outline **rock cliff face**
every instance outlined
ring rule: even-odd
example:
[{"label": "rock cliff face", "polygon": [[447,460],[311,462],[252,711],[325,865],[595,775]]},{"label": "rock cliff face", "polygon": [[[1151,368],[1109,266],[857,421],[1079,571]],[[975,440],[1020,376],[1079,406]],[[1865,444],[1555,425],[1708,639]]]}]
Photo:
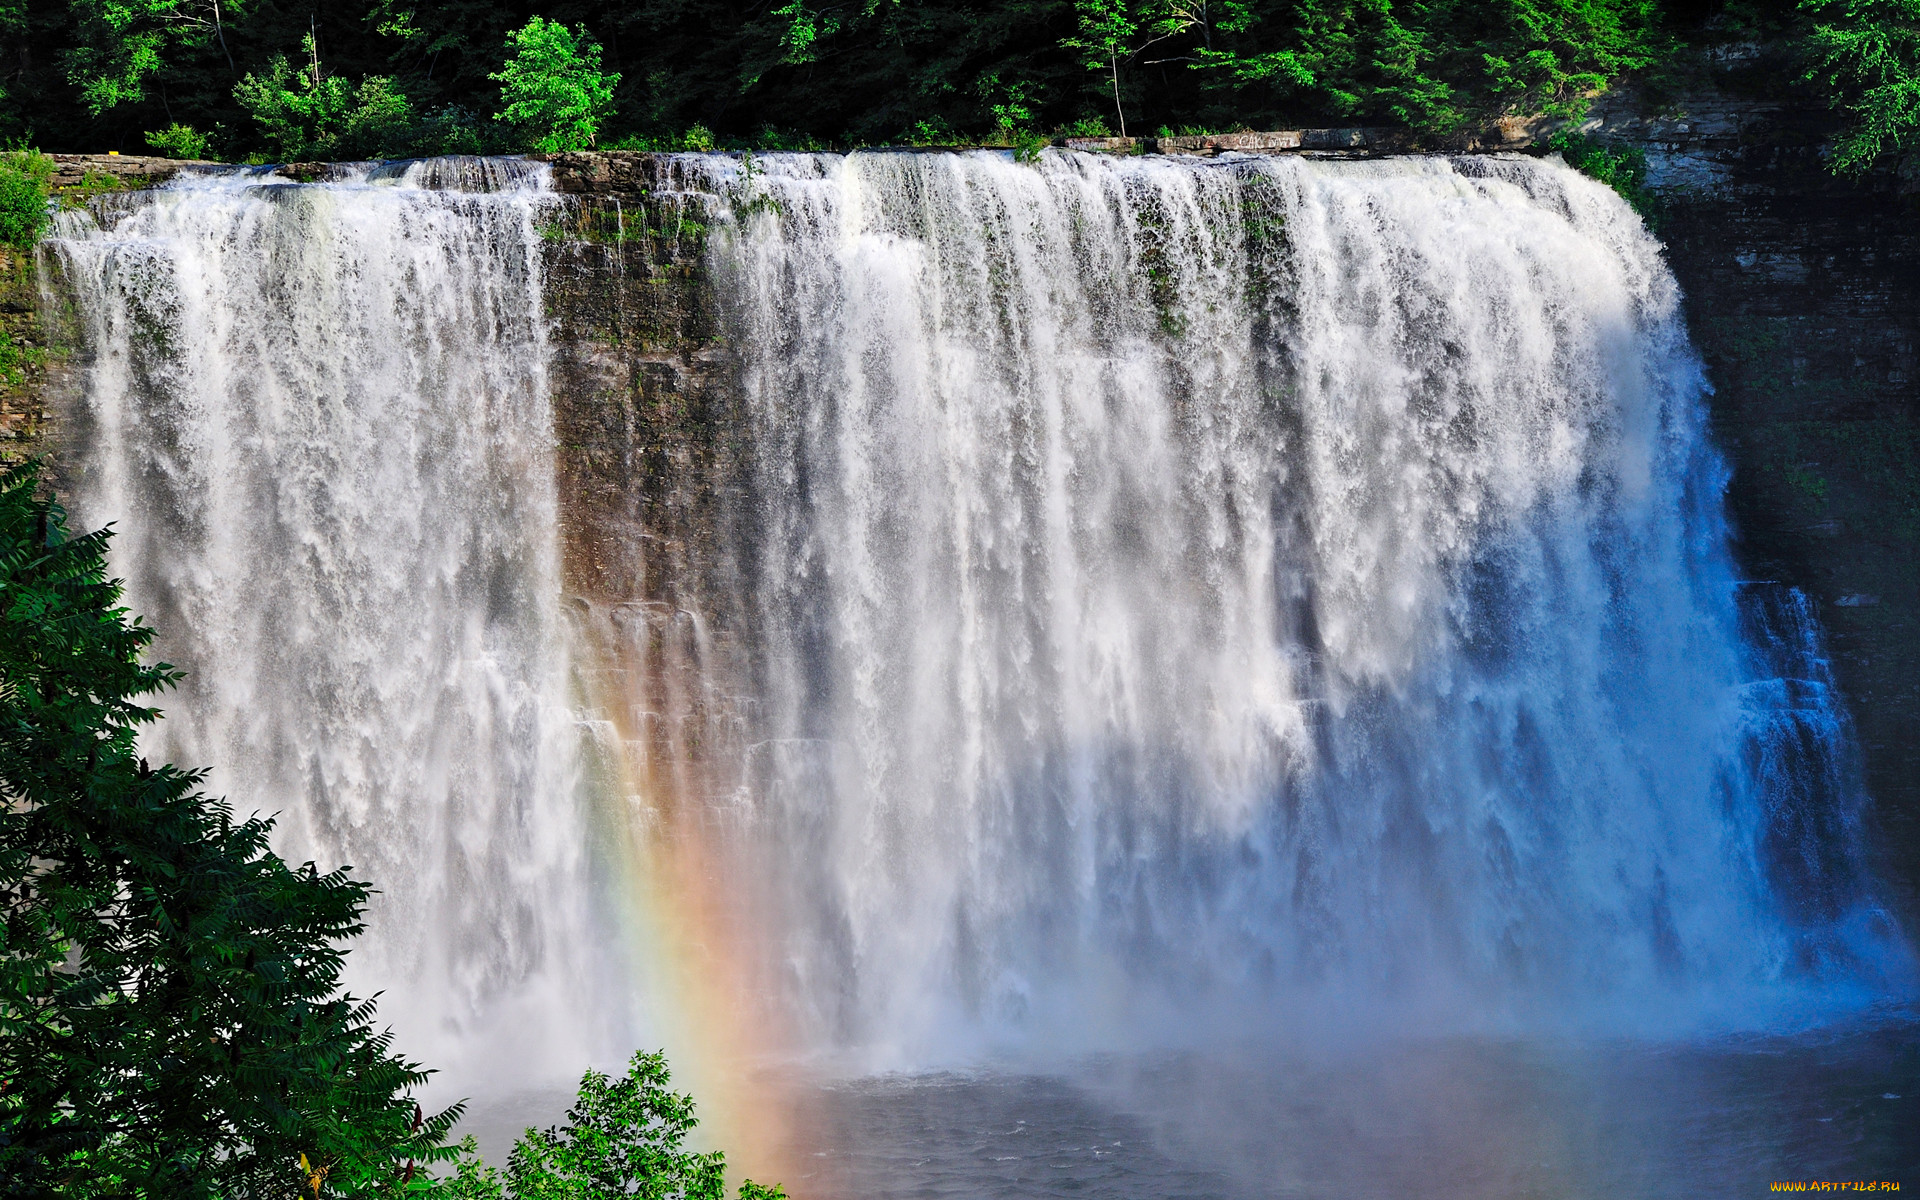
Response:
[{"label": "rock cliff face", "polygon": [[[650,776],[648,794],[686,801],[712,794],[707,764],[739,760],[740,710],[751,694],[738,556],[751,552],[753,515],[743,504],[749,422],[704,256],[706,228],[674,195],[681,189],[671,158],[646,154],[564,155],[554,162],[554,186],[573,199],[548,230],[545,294],[552,326],[551,376],[562,520],[562,559],[577,629],[597,650],[583,658],[609,677],[585,679],[587,695],[632,747],[624,768]],[[701,819],[698,804],[663,819]]]},{"label": "rock cliff face", "polygon": [[47,386],[49,363],[33,258],[0,246],[0,459],[39,445],[47,421],[46,402],[51,389]]}]

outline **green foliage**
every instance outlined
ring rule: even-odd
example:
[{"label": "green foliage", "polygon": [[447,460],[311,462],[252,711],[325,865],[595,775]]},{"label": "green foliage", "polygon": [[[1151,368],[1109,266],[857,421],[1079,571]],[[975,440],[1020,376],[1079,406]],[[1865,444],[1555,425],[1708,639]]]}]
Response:
[{"label": "green foliage", "polygon": [[144,99],[148,82],[163,69],[168,53],[215,46],[232,62],[226,39],[227,22],[244,15],[250,5],[242,0],[70,0],[77,43],[66,55],[69,79],[92,114]]},{"label": "green foliage", "polygon": [[144,82],[160,68],[165,37],[159,29],[130,27],[132,22],[115,19],[131,15],[132,7],[109,3],[91,6],[99,14],[79,24],[82,35],[91,35],[86,42],[68,53],[68,79],[77,87],[88,112],[96,116],[108,109],[144,98]]},{"label": "green foliage", "polygon": [[1789,465],[1785,472],[1789,484],[1812,500],[1821,500],[1826,497],[1829,487],[1828,481],[1811,468],[1811,464]]},{"label": "green foliage", "polygon": [[839,32],[843,23],[838,12],[831,8],[821,11],[810,9],[803,0],[789,0],[786,4],[774,9],[774,15],[785,23],[780,35],[783,62],[801,66],[813,62],[818,58],[818,42]]},{"label": "green foliage", "polygon": [[[1626,73],[1679,72],[1676,34],[1701,23],[1704,9],[1672,0],[778,0],[743,6],[727,0],[580,0],[538,11],[526,0],[353,0],[321,10],[230,0],[37,0],[0,6],[0,38],[35,52],[0,59],[0,138],[77,150],[140,147],[145,131],[207,130],[231,157],[304,158],[617,146],[660,149],[689,143],[683,132],[705,128],[717,147],[763,146],[771,128],[787,146],[933,140],[1014,146],[1093,113],[1111,113],[1115,128],[1279,128],[1382,123],[1414,129],[1438,146],[1510,114],[1576,115]],[[1920,0],[1804,0],[1800,36],[1810,74],[1850,119],[1832,162],[1850,172],[1890,158],[1920,177],[1911,131],[1920,111]],[[1710,37],[1779,37],[1793,8],[1786,0],[1735,0],[1714,7]],[[309,34],[329,64],[324,83],[302,82],[298,42]]]},{"label": "green foliage", "polygon": [[1920,0],[1804,0],[1802,8],[1814,22],[1806,40],[1811,62],[1806,78],[1823,86],[1832,105],[1847,115],[1847,124],[1834,143],[1832,165],[1836,172],[1859,174],[1885,158],[1893,158],[1908,178],[1920,177],[1920,55]]},{"label": "green foliage", "polygon": [[[746,139],[746,146],[769,151],[816,152],[829,148],[817,139],[805,133],[763,125]],[[713,135],[702,127],[696,127],[711,141]]]},{"label": "green foliage", "polygon": [[1075,36],[1062,40],[1063,47],[1079,53],[1082,66],[1089,70],[1108,73],[1114,109],[1123,137],[1125,132],[1125,118],[1120,89],[1119,66],[1122,57],[1130,62],[1137,55],[1136,42],[1141,41],[1141,27],[1151,12],[1145,4],[1137,5],[1127,0],[1076,0],[1075,8],[1078,19],[1078,29]]},{"label": "green foliage", "polygon": [[296,72],[283,56],[274,57],[263,74],[249,74],[235,87],[235,96],[254,119],[271,148],[285,161],[379,158],[404,154],[411,143],[412,115],[410,102],[387,77],[371,76],[352,86],[341,76],[324,73],[314,37],[309,33],[302,41],[309,62]]},{"label": "green foliage", "polygon": [[581,1200],[601,1196],[716,1198],[724,1194],[724,1156],[717,1152],[701,1154],[682,1148],[686,1137],[696,1124],[692,1097],[669,1090],[670,1075],[662,1054],[636,1053],[625,1076],[617,1080],[590,1070],[583,1076],[575,1105],[569,1110],[567,1124],[542,1131],[529,1129],[510,1154],[506,1178],[515,1200]]},{"label": "green foliage", "polygon": [[976,90],[986,103],[995,123],[991,136],[998,144],[1019,146],[1024,138],[1029,138],[1036,115],[1035,88],[1023,81],[1003,82],[998,75],[989,73],[976,82]]},{"label": "green foliage", "polygon": [[[698,123],[677,135],[654,135],[628,134],[612,142],[608,149],[665,152],[677,151],[711,152],[719,148],[719,142],[712,130]],[[818,144],[803,136],[796,136],[772,129],[764,129],[749,143],[768,149],[819,149]]]},{"label": "green foliage", "polygon": [[16,343],[9,331],[0,328],[0,387],[11,387],[23,381],[25,377],[22,360],[32,361],[27,358],[28,348]]},{"label": "green foliage", "polygon": [[1089,117],[1078,119],[1062,127],[1060,131],[1061,136],[1080,138],[1110,137],[1114,134],[1102,119]]},{"label": "green foliage", "polygon": [[1221,36],[1196,51],[1197,66],[1218,76],[1222,85],[1239,91],[1256,86],[1272,87],[1342,117],[1389,120],[1427,132],[1446,133],[1512,113],[1576,116],[1618,76],[1653,63],[1672,50],[1653,0],[1436,0],[1396,7],[1391,0],[1224,0],[1215,30]]},{"label": "green foliage", "polygon": [[[632,1197],[636,1200],[725,1200],[725,1155],[720,1152],[701,1153],[685,1149],[684,1141],[697,1124],[692,1097],[670,1090],[671,1074],[661,1053],[635,1053],[624,1076],[618,1079],[590,1070],[583,1076],[576,1101],[562,1126],[527,1130],[512,1150],[504,1176],[482,1162],[471,1139],[462,1142],[454,1173],[433,1182],[431,1195],[436,1200],[602,1200],[609,1197]],[[748,1180],[737,1191],[738,1200],[785,1200],[781,1186],[765,1187]]]},{"label": "green foliage", "polygon": [[22,249],[29,247],[41,236],[48,222],[49,183],[53,170],[53,161],[46,156],[29,151],[0,151],[0,242]]},{"label": "green foliage", "polygon": [[1039,161],[1043,152],[1049,144],[1049,140],[1043,135],[1029,130],[1014,130],[1008,140],[1016,161],[1031,164]]},{"label": "green foliage", "polygon": [[189,126],[176,122],[161,130],[148,132],[145,136],[146,144],[167,158],[190,160],[204,160],[209,157],[210,138]]},{"label": "green foliage", "polygon": [[601,48],[583,28],[575,29],[536,16],[506,39],[510,56],[501,71],[488,76],[501,84],[503,107],[495,119],[508,123],[527,147],[548,153],[589,148],[595,144],[597,132],[611,110],[618,74],[601,71]]},{"label": "green foliage", "polygon": [[428,1195],[434,1200],[503,1200],[503,1184],[498,1171],[484,1162],[479,1154],[476,1140],[470,1134],[458,1144],[453,1174],[430,1182]]},{"label": "green foliage", "polygon": [[[1659,0],[785,0],[743,6],[728,0],[574,0],[557,11],[517,0],[353,0],[320,9],[220,0],[34,0],[15,22],[0,5],[0,38],[35,47],[34,67],[0,58],[0,135],[80,150],[142,145],[142,133],[180,124],[212,132],[234,158],[579,148],[592,145],[671,146],[699,125],[722,147],[759,145],[762,130],[782,129],[785,145],[874,144],[926,127],[953,131],[941,140],[1006,145],[1098,112],[1129,133],[1156,126],[1281,128],[1333,124],[1400,124],[1443,136],[1511,112],[1578,112],[1591,92],[1669,52]],[[326,95],[312,96],[298,78],[303,56],[328,60]],[[287,52],[311,34],[320,56]],[[274,60],[283,53],[295,64],[274,83]],[[351,136],[341,130],[359,109],[370,109]],[[399,97],[414,116],[399,120]]]},{"label": "green foliage", "polygon": [[1573,117],[1585,115],[1590,94],[1604,91],[1616,76],[1648,66],[1672,49],[1659,29],[1660,10],[1649,0],[1506,0],[1495,9],[1508,32],[1480,55],[1485,63],[1485,83],[1479,91],[1489,111]]},{"label": "green foliage", "polygon": [[1124,63],[1131,65],[1149,50],[1208,21],[1206,3],[1191,4],[1184,0],[1074,0],[1079,29],[1075,36],[1062,40],[1062,46],[1078,53],[1085,69],[1107,73],[1121,137],[1127,136],[1119,67]]},{"label": "green foliage", "polygon": [[1651,227],[1657,224],[1658,214],[1655,198],[1646,185],[1647,164],[1644,151],[1634,146],[1617,146],[1591,136],[1564,131],[1549,137],[1548,149],[1561,155],[1568,165],[1617,191]]},{"label": "green foliage", "polygon": [[401,141],[405,154],[418,156],[459,154],[478,155],[498,153],[505,149],[498,127],[469,109],[457,104],[446,104],[432,111],[415,123]]},{"label": "green foliage", "polygon": [[308,1177],[342,1196],[386,1195],[395,1190],[408,1162],[447,1158],[440,1144],[458,1109],[425,1118],[406,1096],[426,1075],[390,1052],[390,1035],[374,1030],[372,1004],[338,994],[342,941],[359,933],[367,888],[340,872],[290,867],[268,849],[269,820],[239,819],[197,790],[202,774],[139,759],[135,736],[159,715],[146,701],[179,677],[169,666],[141,662],[154,635],[119,606],[120,585],[104,574],[108,531],[70,536],[60,509],[40,494],[35,464],[0,471],[0,791],[0,915],[0,1175],[12,1195],[201,1197],[290,1196]]},{"label": "green foliage", "polygon": [[952,126],[942,119],[921,120],[901,133],[897,140],[903,145],[919,147],[931,147],[952,146],[966,141]]}]

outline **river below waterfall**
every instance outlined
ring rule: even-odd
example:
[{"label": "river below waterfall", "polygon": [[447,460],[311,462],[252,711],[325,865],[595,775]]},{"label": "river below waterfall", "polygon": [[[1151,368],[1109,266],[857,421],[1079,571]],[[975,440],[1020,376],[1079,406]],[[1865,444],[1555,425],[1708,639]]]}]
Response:
[{"label": "river below waterfall", "polygon": [[[1658,243],[1615,193],[1555,162],[1520,158],[1154,160],[976,154],[673,155],[597,236],[534,163],[453,161],[342,168],[316,185],[257,170],[208,173],[62,215],[48,250],[87,351],[70,468],[78,519],[119,526],[111,564],[187,681],[143,752],[198,768],[240,809],[280,812],[279,849],[367,874],[378,889],[349,973],[469,1117],[496,1157],[520,1125],[559,1118],[567,1080],[662,1045],[733,1160],[806,1196],[1742,1196],[1774,1180],[1895,1175],[1920,1161],[1912,951],[1871,870],[1859,753],[1810,602],[1792,589],[1742,578],[1731,553],[1705,379]],[[556,248],[630,255],[629,215],[647,239],[696,237],[698,260],[640,264],[640,296],[697,274],[727,388],[694,418],[700,453],[663,452],[645,423],[585,468],[555,436],[559,403],[610,422],[694,361],[604,331],[559,348],[549,305]],[[595,530],[592,564],[562,549],[589,491],[628,516]],[[561,348],[616,383],[561,397],[552,380]]]},{"label": "river below waterfall", "polygon": [[822,1108],[826,1170],[845,1172],[848,1194],[881,1197],[1007,1197],[1093,1195],[1148,1200],[1177,1197],[1456,1197],[1462,1199],[1736,1196],[1762,1193],[1773,1180],[1912,1180],[1920,1125],[1920,1057],[1909,1025],[1843,1035],[1671,1045],[1459,1041],[1408,1045],[1390,1041],[1351,1056],[1302,1059],[1258,1054],[1100,1060],[1050,1076],[951,1075],[863,1081],[826,1092]]},{"label": "river below waterfall", "polygon": [[[797,1137],[779,1149],[795,1193],[914,1200],[1095,1196],[1124,1200],[1221,1200],[1427,1197],[1472,1200],[1730,1197],[1764,1194],[1775,1181],[1914,1182],[1920,1169],[1920,1043],[1914,1013],[1795,1035],[1757,1035],[1665,1042],[1504,1039],[1396,1040],[1292,1054],[1252,1045],[1229,1056],[1216,1051],[1100,1056],[1039,1072],[1012,1062],[947,1072],[876,1076],[808,1086]],[[551,1093],[503,1098],[481,1105],[462,1127],[501,1157],[525,1124],[559,1121],[568,1098]]]}]

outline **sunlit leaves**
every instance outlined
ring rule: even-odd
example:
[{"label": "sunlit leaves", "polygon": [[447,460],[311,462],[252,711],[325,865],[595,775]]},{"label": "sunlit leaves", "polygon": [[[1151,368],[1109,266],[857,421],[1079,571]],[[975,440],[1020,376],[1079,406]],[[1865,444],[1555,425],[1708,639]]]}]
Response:
[{"label": "sunlit leaves", "polygon": [[1807,0],[1803,7],[1816,21],[1808,38],[1813,61],[1807,77],[1824,85],[1835,107],[1847,114],[1848,122],[1834,144],[1834,170],[1859,174],[1886,156],[1897,155],[1906,173],[1914,173],[1916,143],[1920,143],[1920,0]]},{"label": "sunlit leaves", "polygon": [[[454,1173],[438,1184],[437,1196],[450,1200],[598,1200],[608,1197],[630,1197],[634,1200],[725,1200],[725,1155],[720,1152],[697,1152],[685,1148],[685,1140],[698,1123],[692,1096],[671,1090],[671,1076],[662,1053],[635,1053],[622,1077],[587,1071],[564,1124],[543,1130],[528,1129],[512,1150],[504,1175],[484,1166],[469,1142]],[[784,1200],[783,1188],[762,1186],[748,1180],[738,1189],[738,1200]]]},{"label": "sunlit leaves", "polygon": [[263,73],[250,73],[235,87],[235,96],[254,119],[268,143],[283,160],[319,160],[381,157],[404,152],[413,116],[410,103],[389,78],[373,75],[356,84],[324,72],[311,34],[302,41],[309,62],[296,72],[283,56],[274,58]]},{"label": "sunlit leaves", "polygon": [[1222,40],[1195,52],[1196,63],[1234,89],[1272,88],[1336,115],[1389,120],[1428,132],[1449,133],[1471,124],[1515,113],[1578,116],[1591,98],[1624,73],[1652,63],[1667,49],[1653,0],[1429,0],[1420,4],[1385,0],[1226,0],[1217,28]]},{"label": "sunlit leaves", "polygon": [[601,70],[601,48],[583,29],[575,29],[537,16],[507,37],[508,58],[501,71],[488,77],[501,84],[503,107],[495,116],[515,129],[529,148],[551,153],[593,147],[599,128],[612,110],[614,89],[621,77]]},{"label": "sunlit leaves", "polygon": [[93,114],[145,98],[148,81],[163,68],[166,53],[175,46],[197,47],[214,44],[232,61],[226,47],[225,30],[232,21],[245,15],[249,5],[235,0],[71,0],[71,9],[78,45],[68,53],[68,76]]}]

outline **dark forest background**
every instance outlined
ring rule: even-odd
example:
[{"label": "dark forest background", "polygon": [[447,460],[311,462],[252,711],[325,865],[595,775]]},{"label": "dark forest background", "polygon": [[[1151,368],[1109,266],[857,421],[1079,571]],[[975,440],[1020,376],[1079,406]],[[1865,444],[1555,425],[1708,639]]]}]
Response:
[{"label": "dark forest background", "polygon": [[[497,116],[511,37],[537,16],[566,27],[610,91],[580,139],[602,147],[792,146],[1003,141],[1078,132],[1176,133],[1335,125],[1401,125],[1444,145],[1509,114],[1578,116],[1592,96],[1631,74],[1657,88],[1711,43],[1798,40],[1807,53],[1781,86],[1810,82],[1858,101],[1877,81],[1898,83],[1879,117],[1904,131],[1920,107],[1912,71],[1919,0],[1375,0],[482,0],[0,0],[0,142],[15,148],[267,159],[302,148],[273,125],[306,102],[334,105],[329,120],[361,133],[326,145],[338,157],[529,149],[527,130]],[[1832,68],[1833,48],[1818,39],[1872,27],[1886,35]],[[318,81],[331,80],[332,100],[314,98]]]}]

